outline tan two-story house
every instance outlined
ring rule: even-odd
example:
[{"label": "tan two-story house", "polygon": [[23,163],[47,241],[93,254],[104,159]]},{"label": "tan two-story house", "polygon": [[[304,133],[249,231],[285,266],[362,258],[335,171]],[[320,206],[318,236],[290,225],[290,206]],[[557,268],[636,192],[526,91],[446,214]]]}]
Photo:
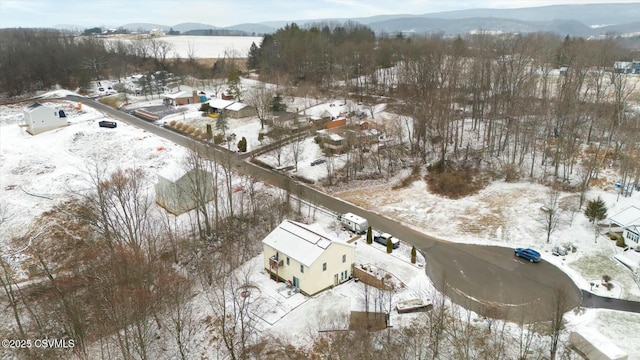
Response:
[{"label": "tan two-story house", "polygon": [[327,234],[317,225],[307,225],[289,220],[285,220],[263,240],[264,260],[264,266],[273,279],[287,282],[299,289],[303,294],[312,295],[348,280],[352,277],[352,268],[355,256],[355,246]]}]

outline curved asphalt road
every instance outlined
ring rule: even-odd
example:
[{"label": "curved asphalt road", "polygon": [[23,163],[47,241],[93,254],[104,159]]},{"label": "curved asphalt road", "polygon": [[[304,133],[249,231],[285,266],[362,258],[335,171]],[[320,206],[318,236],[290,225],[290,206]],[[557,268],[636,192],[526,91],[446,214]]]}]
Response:
[{"label": "curved asphalt road", "polygon": [[297,182],[280,173],[251,164],[217,147],[205,145],[197,141],[87,98],[68,95],[67,100],[79,102],[102,111],[112,117],[126,122],[169,140],[177,144],[194,150],[219,162],[227,162],[239,172],[286,190],[307,201],[340,213],[353,212],[365,217],[374,228],[390,233],[423,251],[427,262],[426,270],[434,285],[458,304],[487,316],[515,321],[527,321],[548,320],[551,316],[555,302],[557,289],[564,289],[564,300],[567,311],[581,304],[581,292],[566,274],[545,261],[535,264],[515,257],[511,248],[454,243],[433,238],[394,221],[335,198]]}]

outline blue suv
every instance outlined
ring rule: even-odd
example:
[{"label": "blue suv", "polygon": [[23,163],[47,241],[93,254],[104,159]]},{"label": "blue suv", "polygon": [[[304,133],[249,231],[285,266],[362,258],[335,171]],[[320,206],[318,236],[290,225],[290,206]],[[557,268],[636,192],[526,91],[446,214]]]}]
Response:
[{"label": "blue suv", "polygon": [[515,255],[516,257],[520,257],[528,260],[531,262],[538,262],[542,259],[540,253],[532,249],[528,248],[516,248],[515,251]]}]

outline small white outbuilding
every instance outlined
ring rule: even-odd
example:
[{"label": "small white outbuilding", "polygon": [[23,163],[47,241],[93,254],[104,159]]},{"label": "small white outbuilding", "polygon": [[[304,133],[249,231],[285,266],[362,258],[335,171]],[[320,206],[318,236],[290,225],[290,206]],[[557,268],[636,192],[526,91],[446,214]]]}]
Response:
[{"label": "small white outbuilding", "polygon": [[177,166],[169,166],[158,173],[158,181],[155,186],[156,198],[156,203],[174,215],[178,215],[193,209],[206,203],[214,199],[213,184],[213,176],[210,172],[200,169],[192,169],[187,171]]},{"label": "small white outbuilding", "polygon": [[68,125],[66,115],[63,110],[57,110],[51,107],[43,105],[39,103],[35,103],[25,108],[23,113],[25,124],[28,133],[35,135],[50,130],[66,126]]}]

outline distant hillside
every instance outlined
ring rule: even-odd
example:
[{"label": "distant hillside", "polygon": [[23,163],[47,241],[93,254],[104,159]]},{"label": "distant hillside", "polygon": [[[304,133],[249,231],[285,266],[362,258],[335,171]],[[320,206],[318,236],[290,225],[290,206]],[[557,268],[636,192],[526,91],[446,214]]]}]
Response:
[{"label": "distant hillside", "polygon": [[153,29],[160,29],[166,32],[168,32],[170,28],[169,26],[162,25],[158,24],[148,23],[129,23],[131,24],[126,24],[121,26],[121,28],[126,29],[132,31],[147,31],[147,32]]},{"label": "distant hillside", "polygon": [[180,33],[184,33],[195,30],[221,29],[223,29],[209,24],[197,23],[183,23],[172,26],[172,27],[174,31],[179,31]]},{"label": "distant hillside", "polygon": [[539,22],[555,20],[574,20],[589,25],[619,24],[635,22],[640,18],[640,3],[619,3],[617,4],[592,4],[570,5],[561,5],[512,9],[474,9],[426,14],[424,15],[432,18],[449,19],[458,19],[482,17],[505,18]]},{"label": "distant hillside", "polygon": [[180,35],[201,36],[251,36],[251,34],[244,31],[238,30],[223,29],[219,28],[213,29],[201,29],[185,31],[180,33]]},{"label": "distant hillside", "polygon": [[230,30],[236,30],[243,31],[249,34],[254,35],[267,34],[275,32],[277,28],[260,24],[247,23],[243,24],[240,24],[232,26],[225,27],[225,29]]},{"label": "distant hillside", "polygon": [[[513,9],[475,9],[417,15],[413,14],[381,15],[351,19],[341,18],[270,21],[259,23],[247,23],[224,27],[218,27],[209,24],[195,23],[184,23],[171,26],[148,23],[133,23],[120,26],[131,31],[148,31],[152,29],[161,29],[166,32],[172,29],[183,34],[212,34],[206,30],[229,30],[229,34],[258,35],[272,33],[286,25],[294,22],[303,27],[310,24],[323,22],[341,24],[347,21],[353,21],[368,26],[377,33],[387,33],[410,32],[418,34],[427,33],[443,33],[449,35],[455,35],[481,30],[497,32],[552,32],[562,35],[580,36],[584,37],[603,35],[608,33],[623,34],[640,33],[640,3],[624,3],[620,4],[598,4],[562,5]],[[73,25],[67,25],[72,29],[83,28]]]},{"label": "distant hillside", "polygon": [[545,22],[532,22],[513,19],[487,18],[447,19],[413,17],[411,18],[403,18],[371,23],[367,25],[378,33],[390,33],[407,32],[420,34],[425,33],[442,33],[446,35],[453,35],[478,31],[485,31],[511,33],[526,33],[542,31],[554,32],[563,35],[569,34],[573,36],[590,36],[594,30],[587,26],[576,21],[564,21],[560,20]]}]

